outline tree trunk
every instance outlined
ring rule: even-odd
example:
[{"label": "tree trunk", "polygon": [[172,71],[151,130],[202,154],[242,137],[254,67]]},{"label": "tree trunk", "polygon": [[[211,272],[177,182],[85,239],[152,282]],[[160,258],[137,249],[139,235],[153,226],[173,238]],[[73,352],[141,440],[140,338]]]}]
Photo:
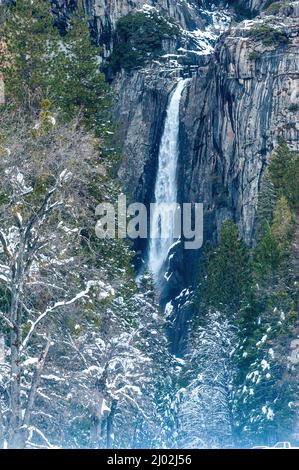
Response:
[{"label": "tree trunk", "polygon": [[104,399],[96,389],[95,394],[95,398],[91,411],[91,418],[90,435],[91,447],[94,448],[100,448],[101,434],[102,417],[101,412],[103,405]]},{"label": "tree trunk", "polygon": [[9,448],[22,448],[25,444],[23,436],[23,431],[20,431],[21,425],[21,386],[20,351],[22,340],[22,310],[20,307],[20,298],[23,286],[24,276],[24,256],[25,248],[24,243],[20,243],[19,253],[13,267],[12,272],[13,273],[11,282],[12,286],[11,292],[10,319],[14,325],[14,327],[11,331],[10,343],[11,347],[11,375],[10,398],[10,407],[11,413],[9,422],[8,443]]},{"label": "tree trunk", "polygon": [[114,418],[117,408],[118,403],[117,400],[113,400],[111,405],[111,409],[109,415],[108,413],[107,422],[107,440],[106,445],[107,449],[109,449],[113,447],[113,439],[114,441],[113,432]]}]

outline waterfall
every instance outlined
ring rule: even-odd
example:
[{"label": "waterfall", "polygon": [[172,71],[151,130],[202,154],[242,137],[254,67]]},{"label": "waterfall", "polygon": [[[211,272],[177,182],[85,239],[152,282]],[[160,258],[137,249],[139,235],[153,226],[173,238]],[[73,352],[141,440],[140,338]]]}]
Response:
[{"label": "waterfall", "polygon": [[[155,186],[155,209],[151,215],[151,238],[149,252],[149,269],[157,280],[166,259],[170,248],[174,241],[173,210],[165,214],[166,209],[163,203],[177,203],[177,167],[179,152],[179,127],[180,121],[179,116],[181,96],[185,86],[189,79],[179,81],[169,100],[164,130],[160,145],[158,163],[158,169]],[[166,219],[169,216],[169,224],[162,226],[161,221]]]}]

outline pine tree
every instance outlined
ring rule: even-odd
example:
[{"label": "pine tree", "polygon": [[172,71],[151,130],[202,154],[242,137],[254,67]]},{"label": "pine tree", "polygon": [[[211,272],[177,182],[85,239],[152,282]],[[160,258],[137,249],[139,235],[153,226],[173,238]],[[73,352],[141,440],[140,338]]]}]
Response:
[{"label": "pine tree", "polygon": [[83,13],[81,8],[72,16],[66,36],[61,37],[56,27],[50,9],[50,2],[46,0],[18,0],[17,4],[7,9],[7,17],[4,29],[8,52],[10,58],[5,69],[5,82],[8,102],[26,109],[38,110],[43,100],[47,99],[52,103],[53,109],[60,111],[60,117],[68,121],[79,115],[83,118],[86,125],[97,130],[98,134],[104,136],[111,133],[110,125],[106,124],[110,102],[109,89],[105,82],[104,76],[99,69],[99,49],[92,45],[87,20]]},{"label": "pine tree", "polygon": [[[203,306],[204,300],[203,294],[205,286],[207,282],[207,274],[209,266],[215,250],[211,242],[207,241],[204,247],[203,254],[200,261],[197,276],[197,283],[198,287],[195,292],[194,301],[195,307],[199,310]],[[201,316],[197,319],[200,320]]]},{"label": "pine tree", "polygon": [[46,0],[18,0],[15,4],[7,8],[4,30],[4,35],[7,46],[10,59],[4,71],[7,99],[15,104],[24,106],[28,109],[37,106],[41,98],[47,98],[49,92],[48,88],[53,76],[53,59],[57,56],[60,40],[58,31],[54,28],[50,10],[50,3]]},{"label": "pine tree", "polygon": [[245,337],[241,337],[236,357],[240,372],[237,383],[239,388],[236,408],[238,427],[238,434],[243,445],[273,444],[278,440],[288,439],[294,427],[295,409],[294,404],[298,398],[296,390],[296,372],[287,361],[288,349],[286,345],[290,344],[295,319],[294,304],[288,293],[280,290],[269,295],[264,300],[264,305],[253,323],[254,327],[252,331],[247,331]]},{"label": "pine tree", "polygon": [[266,228],[270,226],[272,222],[273,214],[275,208],[277,196],[273,183],[268,170],[266,170],[262,178],[261,184],[261,188],[259,193],[256,220],[256,239],[260,240],[263,235],[264,235]]},{"label": "pine tree", "polygon": [[266,279],[266,284],[273,284],[278,275],[278,269],[281,263],[282,253],[279,247],[278,242],[273,233],[271,227],[267,227],[265,231],[264,235],[260,241],[254,253],[253,262],[255,278],[256,280]]},{"label": "pine tree", "polygon": [[52,99],[55,105],[61,109],[64,117],[70,119],[81,113],[88,127],[99,128],[104,125],[110,103],[108,86],[105,82],[104,76],[99,69],[99,49],[91,43],[91,39],[86,17],[79,10],[72,16],[67,33],[63,39],[63,48],[59,53],[54,63],[55,71],[54,79],[51,85]]},{"label": "pine tree", "polygon": [[240,239],[237,227],[232,221],[228,220],[223,225],[221,231],[219,244],[214,253],[211,257],[207,267],[206,276],[200,289],[200,293],[202,304],[206,307],[213,307],[221,310],[227,309],[234,312],[238,311],[249,292],[250,282],[249,256],[248,251],[244,244]]},{"label": "pine tree", "polygon": [[291,239],[293,223],[293,217],[287,200],[283,195],[278,201],[274,211],[272,225],[265,228],[264,235],[259,242],[254,253],[254,276],[258,283],[261,283],[271,290],[276,287],[278,282],[284,277],[283,273],[286,268],[285,262],[287,261]]},{"label": "pine tree", "polygon": [[294,155],[288,166],[286,174],[286,179],[287,183],[285,189],[285,194],[292,208],[297,212],[299,208],[299,155]]},{"label": "pine tree", "polygon": [[274,213],[273,217],[273,221],[271,229],[272,233],[276,240],[281,251],[286,254],[288,250],[290,243],[292,234],[293,222],[293,218],[291,210],[289,206],[287,198],[285,196],[281,196],[277,203]]},{"label": "pine tree", "polygon": [[292,160],[292,154],[285,140],[282,139],[279,144],[274,153],[270,161],[269,167],[269,171],[272,182],[279,196],[285,193],[288,186],[288,169]]},{"label": "pine tree", "polygon": [[284,139],[279,144],[270,161],[269,168],[269,172],[273,184],[278,195],[281,196],[283,195],[287,198],[291,208],[298,209],[299,193],[299,156],[291,151]]},{"label": "pine tree", "polygon": [[295,303],[289,267],[289,258],[293,227],[293,217],[288,200],[285,196],[281,194],[274,209],[271,224],[267,224],[262,237],[258,242],[254,253],[253,272],[253,277],[255,281],[255,300],[256,306],[249,316],[244,310],[242,317],[237,358],[239,373],[237,380],[237,385],[239,389],[237,404],[240,437],[243,444],[273,444],[278,440],[287,439],[293,428],[294,424],[295,411],[293,404],[296,400],[295,374],[287,359],[289,353],[288,346],[294,333],[294,324],[296,320]]}]

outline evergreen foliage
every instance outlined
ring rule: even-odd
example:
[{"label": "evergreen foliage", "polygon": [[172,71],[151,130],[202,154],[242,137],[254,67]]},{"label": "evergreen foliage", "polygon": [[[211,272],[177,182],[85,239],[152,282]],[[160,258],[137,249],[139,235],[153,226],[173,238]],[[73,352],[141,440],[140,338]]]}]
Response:
[{"label": "evergreen foliage", "polygon": [[266,170],[262,177],[260,190],[259,195],[258,205],[256,219],[256,239],[259,240],[263,235],[266,229],[271,225],[273,217],[273,213],[275,208],[277,198],[275,188],[271,178],[268,170]]},{"label": "evergreen foliage", "polygon": [[[297,274],[292,270],[291,257],[293,246],[294,230],[298,207],[298,156],[292,153],[285,141],[281,140],[262,178],[257,211],[256,245],[250,250],[245,247],[239,237],[237,228],[231,220],[223,223],[219,243],[215,250],[208,242],[201,262],[200,275],[200,283],[196,297],[196,304],[199,314],[193,325],[191,354],[200,349],[202,357],[209,346],[199,344],[196,339],[202,330],[205,335],[213,335],[211,313],[216,311],[224,326],[228,322],[237,338],[234,343],[236,347],[232,357],[234,373],[231,383],[233,393],[230,412],[233,424],[231,434],[234,444],[248,445],[267,444],[272,445],[278,440],[288,440],[294,426],[296,414],[295,404],[298,399],[297,374],[288,358],[297,320],[297,296],[295,279]],[[194,375],[185,372],[185,378],[189,384],[190,389],[184,399],[185,404],[196,398],[195,383],[202,388],[209,386],[203,379],[199,385],[196,365]],[[222,346],[227,340],[227,335],[223,333]]]},{"label": "evergreen foliage", "polygon": [[248,32],[249,36],[253,38],[256,41],[261,42],[265,46],[271,46],[276,48],[278,47],[287,45],[289,43],[289,39],[287,34],[285,31],[274,28],[266,24],[258,24]]},{"label": "evergreen foliage", "polygon": [[232,221],[228,220],[223,225],[221,231],[219,244],[214,253],[210,254],[210,247],[208,246],[209,253],[206,252],[206,259],[207,267],[199,294],[202,304],[207,308],[211,307],[217,309],[223,308],[233,312],[241,308],[242,304],[246,299],[250,283],[249,256],[248,251],[239,236],[238,230],[236,226]]},{"label": "evergreen foliage", "polygon": [[130,13],[119,20],[116,29],[116,41],[109,65],[115,73],[122,69],[129,70],[143,66],[148,61],[162,54],[162,44],[163,40],[173,38],[178,34],[178,27],[163,17],[155,13],[146,14],[148,13],[136,12],[138,13]]},{"label": "evergreen foliage", "polygon": [[63,37],[63,47],[56,58],[54,65],[54,73],[50,99],[52,100],[54,106],[61,110],[63,116],[67,119],[74,118],[78,113],[81,113],[86,124],[91,128],[98,129],[107,119],[110,103],[110,93],[103,74],[99,71],[99,49],[92,45],[86,19],[83,15],[77,13],[72,16],[67,34]]},{"label": "evergreen foliage", "polygon": [[285,140],[282,139],[276,149],[272,157],[270,162],[269,169],[270,176],[276,191],[280,194],[284,194],[288,185],[288,171],[290,164],[292,160],[292,154]]},{"label": "evergreen foliage", "polygon": [[[139,287],[135,283],[130,246],[123,240],[101,240],[96,237],[94,208],[102,201],[114,203],[122,188],[116,178],[118,157],[105,141],[112,132],[109,119],[110,91],[99,69],[99,50],[92,44],[86,19],[81,9],[76,10],[61,37],[54,24],[48,0],[19,0],[8,9],[0,5],[0,48],[7,102],[1,109],[0,160],[2,183],[0,194],[1,229],[0,234],[0,346],[4,345],[4,356],[0,365],[0,447],[108,447],[198,447],[264,444],[287,439],[293,428],[298,391],[295,370],[288,360],[289,345],[294,336],[297,314],[296,273],[291,262],[299,200],[299,157],[281,140],[262,179],[258,204],[255,246],[248,248],[241,240],[237,226],[230,219],[223,223],[217,247],[207,243],[200,269],[199,286],[196,295],[197,316],[191,324],[189,350],[184,360],[171,356],[165,332],[165,321],[160,312],[150,276],[145,275]],[[136,12],[119,19],[116,30],[115,46],[109,65],[115,73],[123,69],[129,71],[142,66],[162,53],[163,41],[176,38],[179,33],[177,26],[158,14]],[[289,42],[286,33],[261,24],[248,33],[266,45],[278,47]],[[239,1],[232,0],[240,16],[250,13]],[[257,54],[254,50],[248,58],[257,60]],[[269,12],[277,11],[277,4],[273,3]]]},{"label": "evergreen foliage", "polygon": [[294,228],[294,215],[293,192],[288,183],[288,176],[297,157],[291,153],[285,141],[281,141],[270,162],[269,169],[264,176],[262,189],[259,196],[258,219],[263,222],[263,230],[258,232],[257,245],[253,253],[252,274],[254,285],[255,307],[248,316],[242,316],[238,359],[240,374],[237,380],[240,386],[238,404],[240,437],[244,442],[273,444],[277,440],[288,438],[292,431],[296,414],[294,404],[298,397],[298,391],[296,385],[296,374],[294,368],[288,361],[289,348],[297,319],[296,306],[297,301],[293,280],[295,273],[290,270],[290,259]]},{"label": "evergreen foliage", "polygon": [[5,79],[7,96],[8,100],[12,100],[17,106],[21,104],[28,108],[35,107],[42,98],[47,98],[47,90],[54,73],[53,62],[53,58],[57,56],[60,38],[58,31],[54,27],[51,16],[49,3],[45,0],[38,1],[20,0],[14,5],[7,9],[7,16],[4,29],[4,35],[8,50],[9,62],[5,72]]},{"label": "evergreen foliage", "polygon": [[4,29],[4,35],[7,45],[7,53],[9,60],[4,70],[7,99],[9,104],[16,106],[21,106],[28,110],[35,110],[39,108],[42,100],[47,99],[52,103],[53,108],[60,112],[60,118],[71,120],[80,113],[89,128],[99,128],[107,118],[107,113],[109,105],[109,90],[103,75],[99,70],[99,50],[91,44],[87,21],[83,14],[79,11],[73,15],[66,35],[61,37],[54,23],[48,0],[20,0],[7,10],[7,18]]}]

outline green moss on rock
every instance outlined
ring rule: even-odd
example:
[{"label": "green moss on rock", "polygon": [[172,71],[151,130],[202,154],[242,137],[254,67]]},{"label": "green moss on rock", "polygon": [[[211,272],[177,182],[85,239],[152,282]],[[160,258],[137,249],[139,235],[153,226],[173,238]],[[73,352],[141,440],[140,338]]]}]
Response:
[{"label": "green moss on rock", "polygon": [[287,45],[289,41],[289,39],[285,31],[280,30],[272,27],[267,24],[259,24],[249,31],[249,36],[256,40],[256,41],[260,42],[265,46],[270,46],[277,47]]},{"label": "green moss on rock", "polygon": [[248,57],[250,61],[254,61],[260,59],[262,55],[260,52],[256,51],[251,51],[248,56]]}]

